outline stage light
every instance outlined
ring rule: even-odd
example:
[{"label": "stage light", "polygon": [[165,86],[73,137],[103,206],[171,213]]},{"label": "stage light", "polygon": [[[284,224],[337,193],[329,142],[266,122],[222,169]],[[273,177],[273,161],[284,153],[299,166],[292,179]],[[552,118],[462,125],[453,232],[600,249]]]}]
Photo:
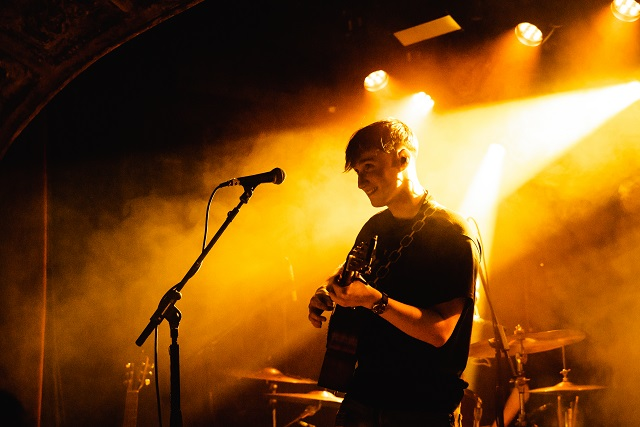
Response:
[{"label": "stage light", "polygon": [[375,92],[379,91],[383,89],[388,85],[389,81],[389,74],[382,70],[378,70],[371,73],[365,78],[364,82],[364,86],[366,90],[371,92]]},{"label": "stage light", "polygon": [[424,120],[429,116],[436,102],[432,98],[432,97],[424,92],[418,92],[409,95],[392,99],[387,99],[381,104],[377,114],[381,116],[389,116],[401,118],[406,123],[417,131],[429,122]]},{"label": "stage light", "polygon": [[611,4],[611,9],[614,16],[618,19],[625,22],[634,22],[640,18],[640,4],[633,0],[614,0]]},{"label": "stage light", "polygon": [[418,113],[422,114],[426,114],[431,111],[435,103],[431,96],[423,92],[419,92],[412,96],[412,103]]},{"label": "stage light", "polygon": [[543,39],[541,30],[533,24],[527,22],[523,22],[516,26],[515,31],[516,36],[521,43],[527,46],[538,46],[542,43]]}]

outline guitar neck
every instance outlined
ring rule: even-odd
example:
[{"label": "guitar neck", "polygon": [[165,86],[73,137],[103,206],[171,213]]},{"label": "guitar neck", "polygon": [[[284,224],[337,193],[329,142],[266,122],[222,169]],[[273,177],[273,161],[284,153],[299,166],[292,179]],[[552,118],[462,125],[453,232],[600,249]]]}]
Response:
[{"label": "guitar neck", "polygon": [[343,270],[337,283],[340,287],[346,287],[357,274],[366,274],[371,272],[371,268],[377,245],[378,235],[372,237],[367,245],[361,244],[354,247],[348,255],[343,266]]},{"label": "guitar neck", "polygon": [[126,395],[125,408],[125,412],[124,416],[123,427],[136,427],[137,425],[138,404],[139,390],[128,390]]}]

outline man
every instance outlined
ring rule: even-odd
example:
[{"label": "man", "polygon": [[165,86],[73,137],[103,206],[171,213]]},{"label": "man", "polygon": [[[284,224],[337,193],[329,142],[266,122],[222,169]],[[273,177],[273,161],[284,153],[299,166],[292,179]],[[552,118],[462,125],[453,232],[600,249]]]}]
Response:
[{"label": "man", "polygon": [[460,377],[467,363],[473,317],[475,282],[480,254],[479,243],[465,220],[454,212],[436,203],[419,182],[416,170],[418,143],[410,128],[398,119],[377,121],[353,134],[346,149],[345,171],[354,170],[358,177],[358,187],[364,191],[373,206],[388,208],[370,217],[358,235],[355,243],[368,242],[374,236],[378,236],[375,258],[370,274],[357,275],[345,286],[338,286],[340,271],[316,291],[309,304],[309,321],[319,329],[328,318],[322,312],[334,309],[334,304],[344,307],[353,307],[360,321],[357,336],[357,367],[346,388],[346,393],[336,419],[336,427],[397,426],[448,427],[454,425],[454,412],[462,399],[467,384]]}]

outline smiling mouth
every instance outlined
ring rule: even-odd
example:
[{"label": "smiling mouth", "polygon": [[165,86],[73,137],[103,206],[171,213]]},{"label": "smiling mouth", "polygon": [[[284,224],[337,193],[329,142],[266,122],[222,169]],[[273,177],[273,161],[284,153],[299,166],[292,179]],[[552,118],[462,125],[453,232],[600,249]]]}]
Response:
[{"label": "smiling mouth", "polygon": [[375,187],[365,190],[364,191],[367,196],[370,196],[377,191],[377,187]]}]

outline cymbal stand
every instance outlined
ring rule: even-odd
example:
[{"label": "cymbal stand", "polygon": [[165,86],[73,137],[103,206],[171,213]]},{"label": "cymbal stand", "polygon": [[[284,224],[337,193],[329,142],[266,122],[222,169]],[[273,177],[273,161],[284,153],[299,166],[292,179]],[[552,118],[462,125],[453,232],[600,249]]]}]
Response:
[{"label": "cymbal stand", "polygon": [[516,362],[516,376],[510,381],[517,387],[519,394],[519,404],[520,410],[516,425],[520,427],[526,427],[525,410],[525,402],[526,400],[525,395],[526,387],[529,381],[529,379],[525,377],[524,370],[524,366],[527,361],[527,355],[525,351],[523,343],[524,339],[524,329],[519,325],[517,325],[515,331],[516,338],[519,342],[519,350],[516,352],[514,357]]},{"label": "cymbal stand", "polygon": [[[557,397],[557,412],[558,422],[560,427],[575,427],[577,421],[579,396],[575,395],[575,400],[569,402],[569,406],[565,409],[562,400],[562,396],[560,393]],[[559,372],[563,376],[562,383],[569,383],[568,374],[571,370],[566,368],[566,357],[565,346],[562,346],[562,363],[563,369]]]},{"label": "cymbal stand", "polygon": [[[276,412],[277,400],[275,397],[271,397],[269,401],[269,403],[271,410],[272,427],[276,427],[277,425],[277,416]],[[269,386],[269,393],[274,395],[277,391],[277,387],[278,387],[277,383],[273,382],[268,382]]]}]

